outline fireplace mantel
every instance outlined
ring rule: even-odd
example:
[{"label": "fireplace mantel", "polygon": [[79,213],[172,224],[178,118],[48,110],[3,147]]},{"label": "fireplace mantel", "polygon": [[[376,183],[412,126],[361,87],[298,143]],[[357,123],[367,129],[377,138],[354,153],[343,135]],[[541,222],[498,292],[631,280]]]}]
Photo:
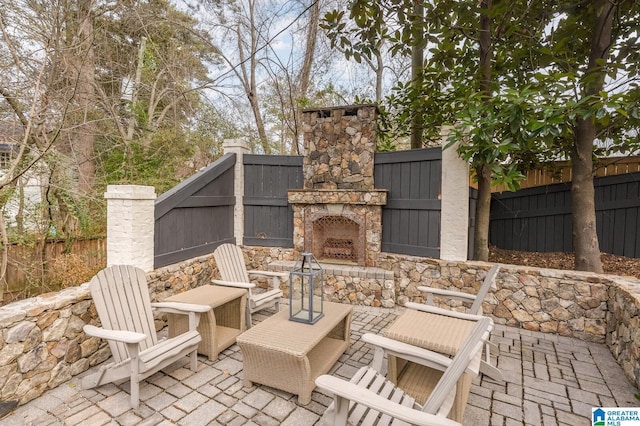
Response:
[{"label": "fireplace mantel", "polygon": [[370,190],[336,189],[312,189],[306,190],[303,189],[299,190],[288,190],[288,202],[291,204],[306,204],[310,205],[317,204],[351,204],[374,205],[386,205],[387,201],[387,190],[374,189]]}]

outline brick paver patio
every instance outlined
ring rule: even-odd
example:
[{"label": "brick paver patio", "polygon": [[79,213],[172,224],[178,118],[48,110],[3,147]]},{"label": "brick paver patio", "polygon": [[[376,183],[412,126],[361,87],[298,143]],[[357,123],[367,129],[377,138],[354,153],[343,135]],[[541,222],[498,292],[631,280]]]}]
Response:
[{"label": "brick paver patio", "polygon": [[[236,344],[220,354],[216,363],[200,356],[199,371],[195,373],[184,367],[177,366],[171,371],[156,374],[141,384],[141,404],[138,410],[132,410],[129,405],[128,382],[119,386],[112,384],[89,390],[81,390],[79,378],[75,378],[18,408],[0,421],[0,425],[190,425],[314,425],[332,399],[316,390],[310,405],[298,406],[296,396],[260,385],[249,388],[242,387],[242,356]],[[639,392],[625,377],[605,345],[496,325],[491,340],[499,346],[497,361],[506,381],[502,384],[485,377],[475,379],[464,419],[464,425],[591,425],[591,407],[628,407],[640,405],[633,395]],[[350,349],[333,368],[332,374],[348,378],[361,366],[371,361],[373,350],[360,340],[361,335],[368,332],[379,333],[401,313],[403,308],[386,309],[355,306],[352,325]],[[260,321],[265,315],[256,314],[253,321]]]}]

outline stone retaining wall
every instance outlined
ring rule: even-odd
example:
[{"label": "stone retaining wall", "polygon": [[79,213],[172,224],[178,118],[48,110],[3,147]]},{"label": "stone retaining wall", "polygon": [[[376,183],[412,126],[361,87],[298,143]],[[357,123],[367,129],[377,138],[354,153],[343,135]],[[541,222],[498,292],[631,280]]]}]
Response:
[{"label": "stone retaining wall", "polygon": [[[53,388],[109,358],[111,354],[106,341],[86,336],[81,328],[87,323],[98,324],[97,315],[91,300],[87,282],[79,286],[13,303],[0,308],[0,402],[14,401],[23,404],[39,396],[48,389]],[[216,268],[212,256],[205,256],[156,270],[148,275],[152,301],[163,300],[171,295],[208,283]],[[164,325],[163,318],[157,317],[155,326],[160,330]]]},{"label": "stone retaining wall", "polygon": [[[581,272],[522,267],[503,265],[498,273],[496,290],[490,290],[483,304],[484,313],[493,317],[496,323],[532,330],[579,338],[583,340],[603,343],[605,339],[605,323],[609,288],[615,284],[617,277]],[[398,303],[403,305],[406,301],[423,302],[423,296],[416,287],[422,285],[473,293],[477,292],[487,271],[493,265],[483,262],[453,262],[384,253],[379,259],[379,265],[384,269],[393,270],[396,277]],[[460,307],[460,302],[452,302],[453,308]]]},{"label": "stone retaining wall", "polygon": [[[387,271],[380,268],[345,265],[323,264],[323,272],[325,277],[324,284],[324,292],[325,300],[338,303],[355,304],[369,306],[391,308],[395,306],[396,301],[394,275],[393,271]],[[268,269],[276,271],[289,271],[294,267],[295,261],[276,261],[268,264]],[[288,297],[288,288],[283,288],[286,297]]]},{"label": "stone retaining wall", "polygon": [[[606,343],[630,380],[640,388],[640,282],[633,279],[579,272],[551,270],[503,265],[497,277],[498,288],[487,296],[482,309],[498,323],[533,330],[580,338],[587,341]],[[41,395],[45,390],[55,387],[72,377],[107,359],[110,355],[106,342],[87,337],[81,330],[85,323],[97,323],[97,318],[86,283],[77,287],[17,302],[0,308],[0,401],[17,401],[22,404]],[[422,295],[415,289],[420,284],[475,293],[491,264],[481,262],[453,262],[382,253],[377,264],[382,276],[360,277],[353,273],[327,276],[327,290],[333,300],[374,306],[395,303],[402,304],[409,300],[422,302]],[[151,297],[155,301],[208,283],[217,273],[213,256],[204,256],[153,271],[148,275]],[[248,268],[260,269],[295,259],[295,253],[290,249],[247,247]],[[363,277],[373,292],[366,295],[362,290]],[[158,316],[156,325],[159,330],[164,326],[163,318]]]},{"label": "stone retaining wall", "polygon": [[606,317],[606,343],[614,357],[621,366],[629,379],[640,389],[640,285],[637,280],[616,279],[614,286],[610,286]]},{"label": "stone retaining wall", "polygon": [[[509,265],[502,265],[497,278],[497,289],[489,292],[483,304],[483,312],[492,317],[496,323],[531,330],[579,338],[586,341],[606,344],[631,381],[640,388],[640,281],[636,279],[574,271],[568,271]],[[380,253],[376,267],[393,272],[395,285],[395,302],[402,305],[408,301],[424,302],[423,296],[416,288],[421,285],[462,291],[474,294],[478,291],[483,279],[492,264],[481,262],[455,262],[386,253]],[[251,247],[250,251],[254,269],[268,268],[273,259],[290,259],[294,254],[288,249],[270,249],[269,256],[260,256],[261,248]],[[348,296],[349,302],[367,304],[371,299]],[[447,306],[457,310],[464,310],[460,302],[452,302]],[[328,277],[329,282],[348,279],[343,277]],[[377,299],[372,305],[382,302]]]}]

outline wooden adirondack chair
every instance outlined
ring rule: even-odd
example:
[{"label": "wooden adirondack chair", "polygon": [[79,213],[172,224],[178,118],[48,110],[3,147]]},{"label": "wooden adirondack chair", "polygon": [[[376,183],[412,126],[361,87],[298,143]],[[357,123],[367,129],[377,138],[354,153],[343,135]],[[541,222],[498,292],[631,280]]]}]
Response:
[{"label": "wooden adirondack chair", "polygon": [[[329,375],[322,375],[316,379],[316,385],[321,389],[335,395],[334,400],[325,413],[324,418],[325,424],[338,426],[351,425],[386,425],[394,420],[393,424],[432,425],[450,426],[459,424],[466,401],[455,401],[456,394],[461,395],[458,386],[464,386],[463,395],[468,395],[472,378],[478,374],[482,348],[493,326],[492,319],[482,316],[474,326],[462,347],[452,359],[437,353],[373,334],[365,334],[362,339],[376,346],[376,353],[372,367],[362,367],[349,382]],[[419,382],[427,396],[423,405],[381,375],[383,352],[410,360],[424,370],[411,378],[415,382]],[[455,403],[463,405],[455,421],[447,418]],[[469,375],[468,380],[460,379],[465,373]]]},{"label": "wooden adirondack chair", "polygon": [[[246,308],[246,325],[248,329],[252,325],[251,314],[265,308],[274,307],[279,311],[279,302],[283,294],[280,288],[280,280],[288,280],[288,273],[267,271],[251,270],[247,271],[241,248],[232,244],[221,244],[214,252],[214,257],[222,279],[213,279],[212,283],[218,285],[237,287],[247,289],[248,293]],[[258,275],[272,278],[272,286],[268,290],[258,293],[252,290],[257,286],[249,280],[249,275]]]},{"label": "wooden adirondack chair", "polygon": [[426,303],[429,305],[434,305],[433,296],[442,297],[461,301],[471,303],[468,313],[475,315],[482,315],[482,303],[489,290],[496,287],[496,277],[499,270],[499,265],[494,265],[487,273],[479,290],[476,295],[460,292],[424,286],[417,287],[417,289],[426,293],[427,293]]},{"label": "wooden adirondack chair", "polygon": [[[500,268],[499,265],[494,265],[487,273],[479,290],[476,295],[461,292],[422,286],[417,287],[418,290],[427,293],[426,303],[428,307],[424,305],[412,302],[405,303],[405,307],[429,312],[438,313],[442,312],[441,308],[433,307],[434,303],[433,298],[434,296],[462,301],[471,305],[467,311],[468,314],[475,315],[482,315],[482,303],[489,290],[496,287],[496,277]],[[484,355],[485,357],[481,365],[481,372],[498,381],[504,381],[501,371],[491,363],[491,349],[497,352],[498,348],[487,340],[485,347]]]},{"label": "wooden adirondack chair", "polygon": [[[90,282],[89,287],[102,327],[86,325],[82,328],[87,335],[108,340],[114,362],[101,366],[98,372],[85,377],[81,385],[86,389],[129,378],[131,390],[131,405],[134,409],[139,407],[139,382],[183,357],[190,355],[190,369],[197,372],[197,347],[202,338],[196,330],[200,313],[209,311],[211,306],[173,302],[151,303],[145,272],[133,266],[111,266],[99,272]],[[152,307],[170,313],[189,315],[189,331],[172,338],[159,341],[155,329]]]}]

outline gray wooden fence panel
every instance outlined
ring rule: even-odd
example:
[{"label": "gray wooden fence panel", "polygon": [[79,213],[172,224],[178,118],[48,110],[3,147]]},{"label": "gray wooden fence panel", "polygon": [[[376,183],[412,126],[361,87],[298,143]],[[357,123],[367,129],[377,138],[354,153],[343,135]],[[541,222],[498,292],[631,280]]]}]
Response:
[{"label": "gray wooden fence panel", "polygon": [[442,164],[440,147],[416,150],[375,154],[374,180],[376,189],[388,189],[387,205],[382,208],[382,251],[438,258],[440,249],[440,181]]},{"label": "gray wooden fence panel", "polygon": [[[500,248],[514,250],[545,252],[572,252],[571,188],[570,183],[525,189],[511,193],[494,194],[492,201],[490,231],[490,242]],[[594,178],[597,233],[602,252],[631,257],[640,258],[640,240],[637,235],[640,230],[640,172],[621,175]]]},{"label": "gray wooden fence panel", "polygon": [[[546,251],[569,251],[572,246],[571,235],[571,212],[570,189],[565,183],[543,187],[530,188],[513,193],[493,194],[492,199],[490,226],[490,242],[500,248],[516,250],[545,252]],[[569,234],[566,233],[568,223]]]},{"label": "gray wooden fence panel", "polygon": [[235,154],[226,154],[214,163],[160,196],[156,201],[155,209],[154,264],[156,268],[213,252],[218,245],[226,242],[235,243],[233,232],[234,226],[233,207],[235,203],[233,166],[236,160]]},{"label": "gray wooden fence panel", "polygon": [[287,190],[292,189],[299,189],[303,187],[302,156],[258,155],[243,155],[245,178],[244,203],[244,239],[243,244],[247,245],[279,247],[293,247],[293,211],[287,200]]},{"label": "gray wooden fence panel", "polygon": [[640,240],[637,235],[640,230],[640,172],[603,178],[597,178],[597,183],[595,196],[597,228],[601,248],[603,252],[633,257],[640,258]]}]

